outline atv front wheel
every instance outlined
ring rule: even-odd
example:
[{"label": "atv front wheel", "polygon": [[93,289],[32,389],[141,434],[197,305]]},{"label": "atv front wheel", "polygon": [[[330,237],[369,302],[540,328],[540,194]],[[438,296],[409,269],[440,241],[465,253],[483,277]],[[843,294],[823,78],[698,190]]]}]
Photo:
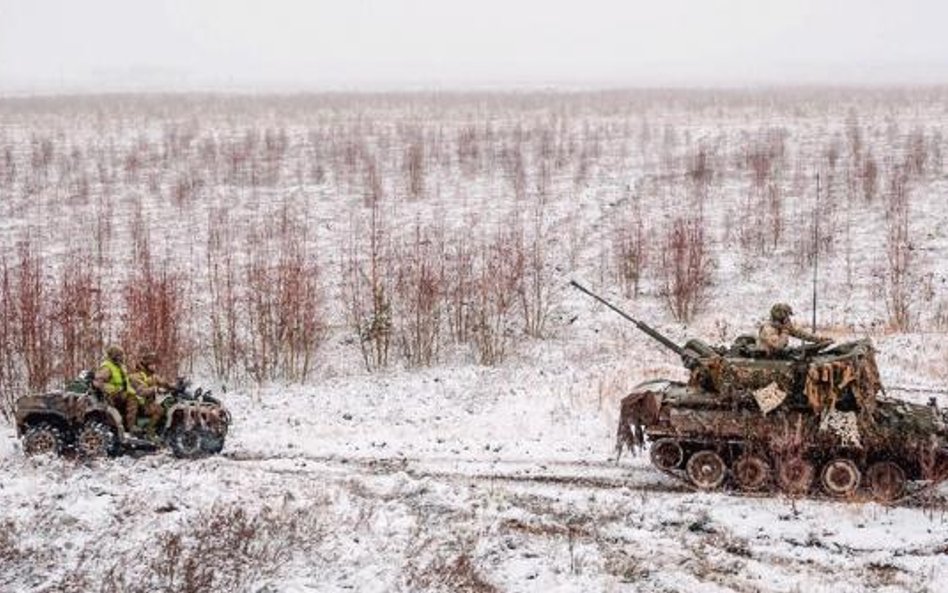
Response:
[{"label": "atv front wheel", "polygon": [[62,435],[59,429],[46,422],[42,422],[26,429],[23,439],[23,449],[26,454],[32,456],[36,455],[51,454],[58,455],[61,453],[64,443]]},{"label": "atv front wheel", "polygon": [[199,429],[200,439],[200,447],[203,452],[208,455],[214,455],[220,453],[224,446],[225,436],[209,429]]},{"label": "atv front wheel", "polygon": [[202,446],[202,438],[199,430],[195,429],[191,429],[177,428],[171,434],[169,440],[169,444],[174,455],[179,458],[195,458],[203,455]]}]

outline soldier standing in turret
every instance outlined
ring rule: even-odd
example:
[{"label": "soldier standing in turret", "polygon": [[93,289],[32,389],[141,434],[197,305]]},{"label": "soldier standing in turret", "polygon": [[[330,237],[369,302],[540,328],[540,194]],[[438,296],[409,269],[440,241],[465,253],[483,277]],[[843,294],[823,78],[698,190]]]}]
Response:
[{"label": "soldier standing in turret", "polygon": [[771,356],[778,354],[786,349],[791,336],[807,342],[830,344],[832,340],[825,337],[810,333],[795,325],[791,320],[794,310],[786,303],[777,303],[771,308],[770,319],[761,326],[758,335],[757,346]]}]

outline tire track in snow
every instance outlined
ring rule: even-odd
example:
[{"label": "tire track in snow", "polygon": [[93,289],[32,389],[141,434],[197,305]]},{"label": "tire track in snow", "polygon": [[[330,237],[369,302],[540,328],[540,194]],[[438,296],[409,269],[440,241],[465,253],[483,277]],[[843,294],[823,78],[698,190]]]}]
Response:
[{"label": "tire track in snow", "polygon": [[[556,485],[573,488],[604,489],[625,489],[648,492],[682,493],[692,491],[683,485],[666,482],[647,467],[619,466],[612,462],[514,459],[508,460],[462,460],[446,458],[346,456],[342,455],[282,454],[272,455],[250,452],[235,452],[222,455],[223,459],[240,464],[251,464],[265,471],[286,475],[357,469],[358,473],[374,475],[401,473],[415,479],[432,479],[441,481],[526,483]],[[273,467],[286,462],[314,463],[316,466]],[[549,467],[558,468],[563,471],[550,471]]]}]

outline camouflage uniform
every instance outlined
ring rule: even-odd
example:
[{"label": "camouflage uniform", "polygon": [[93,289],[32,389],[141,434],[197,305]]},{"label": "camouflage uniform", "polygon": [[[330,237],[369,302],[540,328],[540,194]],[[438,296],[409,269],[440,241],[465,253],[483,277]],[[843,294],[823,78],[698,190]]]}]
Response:
[{"label": "camouflage uniform", "polygon": [[120,410],[124,410],[126,430],[130,432],[137,432],[136,424],[140,401],[129,381],[128,373],[124,364],[125,356],[121,347],[111,345],[106,351],[106,357],[93,377],[93,386],[111,400],[112,405]]},{"label": "camouflage uniform", "polygon": [[134,389],[143,398],[144,414],[150,419],[146,430],[150,435],[154,433],[163,414],[162,408],[157,401],[157,396],[160,391],[170,389],[171,385],[156,373],[157,356],[152,352],[146,352],[140,359],[138,369],[130,375],[129,379]]},{"label": "camouflage uniform", "polygon": [[771,308],[771,318],[761,326],[758,335],[757,346],[769,355],[776,354],[786,349],[791,336],[804,341],[818,343],[832,341],[824,337],[806,331],[792,323],[790,318],[793,314],[792,308],[788,305],[779,302]]}]

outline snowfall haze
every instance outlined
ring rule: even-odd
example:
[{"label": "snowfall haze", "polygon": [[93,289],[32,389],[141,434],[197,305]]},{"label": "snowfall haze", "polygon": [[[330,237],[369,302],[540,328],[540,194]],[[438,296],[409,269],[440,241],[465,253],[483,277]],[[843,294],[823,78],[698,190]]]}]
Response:
[{"label": "snowfall haze", "polygon": [[[741,493],[731,478],[745,443],[731,443],[725,487],[709,492],[653,466],[646,447],[616,456],[622,400],[644,382],[690,380],[682,359],[570,285],[575,279],[679,344],[695,339],[724,346],[756,332],[776,301],[790,303],[799,321],[839,343],[871,339],[887,397],[948,409],[948,64],[948,3],[929,1],[370,1],[0,0],[0,592],[180,592],[557,593],[944,593],[948,576],[948,483],[918,480],[897,500],[883,505],[868,486],[835,500],[822,483],[826,451],[797,443],[787,455],[808,455],[817,471],[805,498],[778,490],[778,451],[760,450],[768,492]],[[19,396],[53,390],[95,365],[113,342],[123,345],[134,363],[146,349],[160,352],[162,371],[212,390],[234,416],[221,453],[185,460],[167,450],[91,458],[75,451],[67,425],[33,427],[64,453],[28,455],[30,436],[12,417]],[[920,467],[937,444],[928,438],[919,448]],[[854,455],[861,473],[879,462]],[[802,440],[799,422],[784,433]]]},{"label": "snowfall haze", "polygon": [[429,0],[326,2],[279,0],[268,2],[171,0],[166,2],[5,0],[0,5],[0,93],[33,93],[185,90],[292,91],[510,87],[725,86],[792,84],[933,84],[948,81],[948,39],[939,28],[948,20],[948,5],[934,0],[758,2],[750,0],[635,2],[502,1],[452,2]]}]

